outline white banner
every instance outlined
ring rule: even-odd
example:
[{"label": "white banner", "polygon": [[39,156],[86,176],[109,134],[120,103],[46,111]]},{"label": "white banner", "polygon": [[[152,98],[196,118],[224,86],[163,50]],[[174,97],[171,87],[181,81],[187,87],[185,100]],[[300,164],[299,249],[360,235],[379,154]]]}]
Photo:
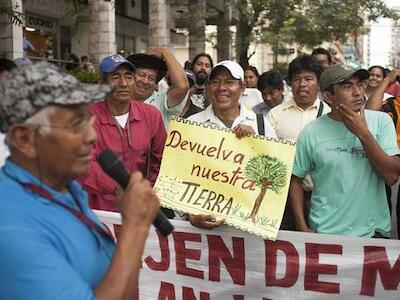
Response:
[{"label": "white banner", "polygon": [[[140,277],[139,299],[146,300],[154,299],[163,300],[220,300],[314,299],[400,299],[399,285],[400,281],[400,241],[392,240],[356,238],[328,235],[280,231],[276,241],[269,241],[227,226],[208,231],[195,228],[186,221],[172,221],[175,229],[171,235],[165,238],[152,229],[147,240]],[[113,229],[113,224],[120,224],[120,215],[115,213],[96,211],[101,220]]]}]

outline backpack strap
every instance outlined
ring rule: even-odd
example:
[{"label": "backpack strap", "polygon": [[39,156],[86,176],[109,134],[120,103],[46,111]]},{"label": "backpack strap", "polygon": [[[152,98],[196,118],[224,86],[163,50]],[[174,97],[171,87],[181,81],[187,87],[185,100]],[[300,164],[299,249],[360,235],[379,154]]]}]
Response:
[{"label": "backpack strap", "polygon": [[261,135],[265,135],[264,118],[263,114],[256,114],[257,122],[258,134]]},{"label": "backpack strap", "polygon": [[317,119],[321,116],[323,111],[324,105],[322,100],[320,100],[320,102],[317,115],[316,119]]}]

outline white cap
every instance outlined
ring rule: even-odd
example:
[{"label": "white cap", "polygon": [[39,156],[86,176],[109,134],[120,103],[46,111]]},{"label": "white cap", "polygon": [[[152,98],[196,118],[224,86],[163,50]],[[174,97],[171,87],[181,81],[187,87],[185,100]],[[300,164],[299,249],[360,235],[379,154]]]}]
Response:
[{"label": "white cap", "polygon": [[220,69],[222,67],[226,68],[230,73],[233,78],[240,80],[243,82],[244,82],[244,71],[242,67],[237,63],[233,61],[228,60],[224,60],[216,64],[212,70],[210,74],[210,78],[212,78],[213,74],[213,72],[214,74],[216,69]]}]

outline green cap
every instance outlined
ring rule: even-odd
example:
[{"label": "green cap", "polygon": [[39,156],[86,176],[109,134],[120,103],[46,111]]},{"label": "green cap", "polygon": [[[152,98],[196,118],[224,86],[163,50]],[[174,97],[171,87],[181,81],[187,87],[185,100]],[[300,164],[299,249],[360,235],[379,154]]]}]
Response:
[{"label": "green cap", "polygon": [[364,80],[368,79],[370,76],[369,72],[365,69],[357,69],[349,65],[345,64],[339,64],[339,63],[331,66],[323,72],[320,78],[319,83],[320,88],[321,92],[325,91],[331,86],[343,82],[348,79],[354,75],[356,75],[359,79]]}]

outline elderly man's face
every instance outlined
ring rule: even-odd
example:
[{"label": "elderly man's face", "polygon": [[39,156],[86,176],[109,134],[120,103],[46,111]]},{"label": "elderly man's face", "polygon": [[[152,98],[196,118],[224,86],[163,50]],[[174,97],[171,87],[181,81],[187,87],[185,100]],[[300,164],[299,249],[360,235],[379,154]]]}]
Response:
[{"label": "elderly man's face", "polygon": [[133,70],[126,66],[122,65],[115,70],[115,71],[111,73],[106,75],[103,79],[103,83],[114,85],[116,87],[113,93],[106,98],[120,102],[129,102],[132,97],[132,90],[134,83],[133,74]]},{"label": "elderly man's face", "polygon": [[135,100],[142,101],[144,101],[151,96],[155,89],[157,84],[156,79],[157,81],[157,71],[153,69],[143,68],[137,68],[134,73],[134,84],[133,93]]},{"label": "elderly man's face", "polygon": [[235,108],[239,105],[239,99],[245,88],[244,84],[238,80],[232,77],[230,73],[226,70],[222,70],[215,74],[210,80],[207,86],[207,95],[208,99],[213,106],[214,111],[228,111]]},{"label": "elderly man's face", "polygon": [[80,176],[84,175],[88,172],[91,159],[91,147],[96,138],[96,133],[93,127],[94,118],[91,114],[87,103],[82,105],[67,107],[56,107],[55,111],[49,116],[49,124],[42,125],[38,125],[35,135],[35,141],[34,145],[36,155],[32,158],[37,160],[40,174],[45,179],[61,182],[68,182]]}]

